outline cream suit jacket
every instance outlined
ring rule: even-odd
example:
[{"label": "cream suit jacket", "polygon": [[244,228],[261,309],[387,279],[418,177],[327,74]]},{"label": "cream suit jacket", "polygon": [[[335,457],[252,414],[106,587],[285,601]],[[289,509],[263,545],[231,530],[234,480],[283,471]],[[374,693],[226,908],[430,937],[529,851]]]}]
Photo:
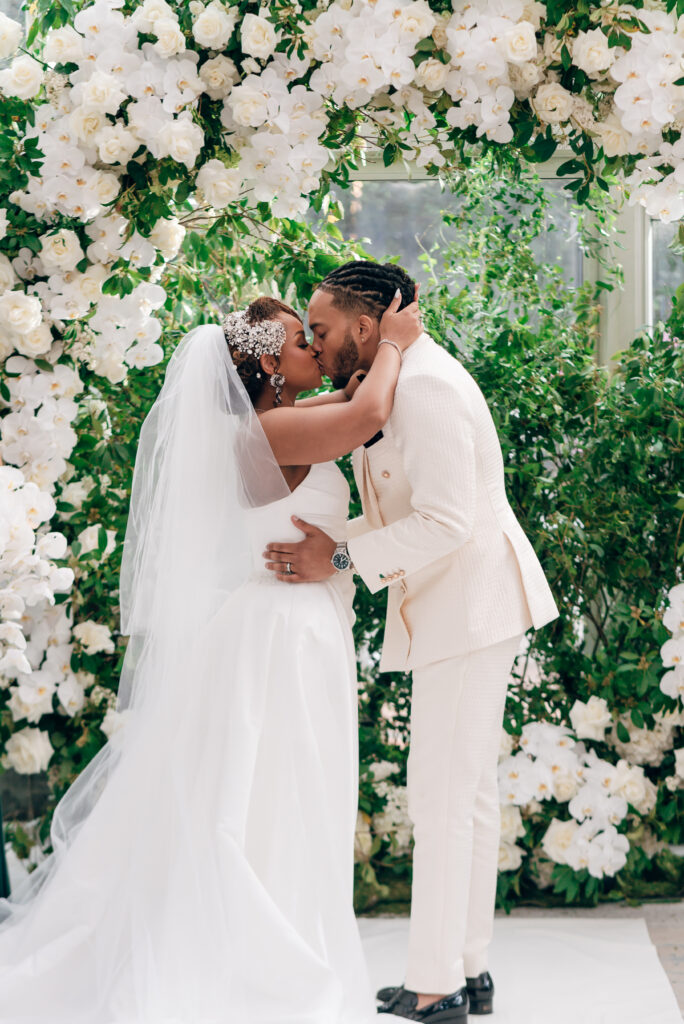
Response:
[{"label": "cream suit jacket", "polygon": [[554,620],[559,613],[541,565],[507,499],[502,452],[493,420],[479,385],[461,363],[424,332],[405,352],[392,411],[379,440],[353,451],[352,461],[364,515],[347,522],[348,549],[356,572],[373,594],[387,588],[387,614],[380,670],[403,671],[478,649]]}]

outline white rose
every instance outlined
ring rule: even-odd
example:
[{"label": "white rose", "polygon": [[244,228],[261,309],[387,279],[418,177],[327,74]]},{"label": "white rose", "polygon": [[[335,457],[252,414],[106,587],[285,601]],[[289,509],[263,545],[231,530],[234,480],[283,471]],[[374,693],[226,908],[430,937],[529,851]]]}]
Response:
[{"label": "white rose", "polygon": [[34,774],[46,770],[52,755],[54,751],[47,732],[36,728],[27,727],[12,734],[5,745],[6,752],[5,759],[6,766],[21,774]]},{"label": "white rose", "polygon": [[40,300],[35,296],[18,291],[7,291],[0,298],[0,323],[10,330],[19,334],[26,334],[35,330],[40,326],[42,319],[42,312]]},{"label": "white rose", "polygon": [[557,82],[547,82],[538,88],[532,100],[533,107],[542,121],[549,123],[560,123],[568,120],[573,109],[573,95]]},{"label": "white rose", "polygon": [[95,70],[87,81],[77,84],[74,88],[74,101],[87,107],[108,113],[115,114],[123,101],[127,98],[127,94],[123,89],[120,80],[112,74],[98,70]]},{"label": "white rose", "polygon": [[628,154],[630,133],[625,129],[616,115],[611,113],[604,121],[600,122],[595,126],[606,156],[610,157]]},{"label": "white rose", "polygon": [[398,765],[388,761],[385,760],[371,763],[368,767],[368,771],[375,783],[383,782],[398,771]]},{"label": "white rose", "polygon": [[0,239],[6,237],[8,225],[8,219],[6,210],[2,209],[0,212]]},{"label": "white rose", "polygon": [[175,17],[174,11],[165,0],[144,0],[143,4],[135,9],[131,16],[131,23],[141,32],[154,32],[154,25],[159,19]]},{"label": "white rose", "polygon": [[502,52],[506,59],[512,62],[520,62],[533,60],[537,55],[537,44],[534,26],[528,22],[522,21],[510,27],[504,34],[502,42]]},{"label": "white rose", "polygon": [[97,623],[92,620],[86,620],[77,624],[73,630],[73,635],[82,645],[87,654],[93,654],[101,652],[112,653],[115,648],[108,625]]},{"label": "white rose", "polygon": [[564,772],[562,773],[554,773],[552,777],[553,791],[553,795],[555,799],[561,802],[566,802],[572,799],[576,794],[579,784],[577,777],[572,772]]},{"label": "white rose", "polygon": [[0,11],[0,59],[5,59],[11,56],[17,50],[23,34],[23,28],[19,23],[10,18],[4,13]]},{"label": "white rose", "polygon": [[429,58],[421,63],[416,70],[415,79],[415,83],[419,86],[425,88],[429,91],[434,92],[441,90],[451,69],[449,65],[442,62],[434,58]]},{"label": "white rose", "polygon": [[18,352],[30,358],[43,355],[49,351],[53,343],[53,339],[50,328],[47,324],[43,323],[33,331],[17,336],[15,340],[15,347]]},{"label": "white rose", "polygon": [[[194,22],[192,31],[195,39],[199,45],[212,50],[223,50],[227,45],[233,33],[237,19],[237,12],[235,8],[226,9],[222,4],[212,0],[200,14]],[[245,18],[251,16],[246,14]]]},{"label": "white rose", "polygon": [[[118,712],[113,702],[109,707],[100,725],[100,727],[107,737],[109,742],[113,747],[120,748],[123,744],[127,734],[126,729],[126,725],[131,713],[132,709],[128,708]],[[111,700],[111,690],[107,695],[107,700]]]},{"label": "white rose", "polygon": [[[80,554],[86,554],[93,551],[97,548],[99,541],[100,524],[94,522],[79,533],[76,540],[80,545]],[[111,529],[106,529],[106,541],[105,548],[101,556],[103,558],[107,557],[116,547],[116,531]]]},{"label": "white rose", "polygon": [[180,223],[177,218],[158,220],[149,236],[149,241],[161,251],[166,260],[173,260],[179,251],[187,230]]},{"label": "white rose", "polygon": [[588,31],[580,31],[572,44],[572,61],[576,66],[590,75],[595,75],[610,68],[615,59],[615,51],[609,47],[607,37],[599,27]]},{"label": "white rose", "polygon": [[126,164],[141,144],[134,134],[121,123],[108,124],[97,134],[96,142],[100,158],[104,163],[113,164]]},{"label": "white rose", "polygon": [[567,864],[567,850],[571,846],[576,832],[579,826],[576,820],[572,819],[565,821],[558,819],[553,819],[542,839],[541,847],[549,858],[559,864]]},{"label": "white rose", "polygon": [[586,703],[576,700],[570,712],[570,718],[574,732],[579,739],[603,740],[606,728],[611,724],[612,719],[606,700],[593,694]]},{"label": "white rose", "polygon": [[447,27],[451,18],[451,11],[446,11],[436,15],[436,23],[432,31],[431,35],[438,49],[446,50],[448,42]]},{"label": "white rose", "polygon": [[69,115],[69,127],[79,141],[89,145],[95,145],[95,136],[104,126],[109,124],[103,112],[80,105],[73,109]]},{"label": "white rose", "polygon": [[619,759],[618,768],[624,765],[621,782],[617,792],[631,804],[639,814],[647,814],[654,808],[657,800],[657,790],[640,766],[628,766],[624,759]]},{"label": "white rose", "polygon": [[184,51],[186,47],[186,40],[178,21],[175,17],[162,17],[155,20],[152,31],[157,37],[153,48],[161,57],[168,58]]},{"label": "white rose", "polygon": [[562,48],[565,41],[562,37],[560,38],[556,37],[554,33],[548,31],[544,33],[543,46],[543,55],[547,64],[560,62]]},{"label": "white rose", "polygon": [[268,99],[263,91],[243,82],[234,88],[225,102],[231,111],[234,119],[237,124],[244,127],[260,127],[268,117]]},{"label": "white rose", "polygon": [[72,229],[61,229],[55,233],[41,236],[41,250],[39,255],[45,269],[48,273],[59,272],[66,272],[74,270],[79,262],[85,257],[77,235]]},{"label": "white rose", "polygon": [[533,24],[536,31],[540,28],[541,19],[546,17],[546,5],[536,0],[527,0],[523,7],[522,16],[523,19]]},{"label": "white rose", "polygon": [[199,70],[199,77],[205,85],[205,90],[211,99],[221,99],[228,95],[238,78],[238,72],[235,64],[231,59],[221,54],[203,63]]},{"label": "white rose", "polygon": [[204,142],[204,134],[201,128],[191,120],[179,118],[165,123],[159,131],[158,140],[165,156],[169,155],[175,160],[186,165],[189,169],[193,167]]},{"label": "white rose", "polygon": [[[80,509],[85,499],[94,486],[94,480],[88,476],[80,480],[67,483],[63,488],[59,496],[58,500],[73,506],[76,509]],[[68,518],[73,512],[59,512],[61,518]]]},{"label": "white rose", "polygon": [[525,833],[525,827],[522,818],[521,812],[518,806],[510,804],[501,805],[500,812],[501,824],[500,837],[502,842],[510,843],[514,843],[516,839],[524,837]]},{"label": "white rose", "polygon": [[0,89],[8,96],[13,96],[25,100],[34,98],[40,90],[43,82],[43,69],[41,64],[29,55],[23,54],[14,60],[10,67],[0,71]]},{"label": "white rose", "polygon": [[101,204],[106,204],[118,196],[121,188],[119,177],[115,174],[111,172],[103,170],[95,170],[88,179],[88,187],[95,195]]},{"label": "white rose", "polygon": [[518,870],[522,861],[523,852],[522,848],[514,844],[506,842],[502,842],[499,846],[498,861],[498,870],[505,871]]},{"label": "white rose", "polygon": [[12,289],[17,280],[13,267],[8,258],[4,254],[0,253],[0,294]]},{"label": "white rose", "polygon": [[80,63],[83,57],[83,38],[72,26],[68,25],[58,29],[50,29],[47,35],[43,50],[43,55],[46,61],[57,64],[74,63]]},{"label": "white rose", "polygon": [[675,756],[675,773],[679,778],[684,779],[684,747],[676,749],[674,752]]},{"label": "white rose", "polygon": [[260,58],[265,60],[273,54],[278,40],[278,35],[272,23],[265,18],[249,13],[243,17],[241,29],[241,38],[242,48],[245,53],[253,57]]},{"label": "white rose", "polygon": [[217,209],[224,208],[239,197],[242,180],[241,174],[238,168],[228,169],[219,159],[212,159],[202,166],[197,176],[197,185],[204,195],[209,205]]},{"label": "white rose", "polygon": [[416,0],[405,7],[397,6],[394,13],[394,22],[399,34],[402,45],[409,43],[416,45],[423,39],[430,36],[437,23],[435,15],[426,0]]}]

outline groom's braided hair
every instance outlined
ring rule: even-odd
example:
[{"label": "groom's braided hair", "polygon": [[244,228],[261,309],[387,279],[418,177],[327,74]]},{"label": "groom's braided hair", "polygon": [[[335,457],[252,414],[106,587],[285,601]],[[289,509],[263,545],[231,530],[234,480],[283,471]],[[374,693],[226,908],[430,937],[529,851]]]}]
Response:
[{"label": "groom's braided hair", "polygon": [[405,270],[393,263],[380,264],[370,260],[355,260],[347,263],[335,269],[326,276],[318,287],[322,290],[332,294],[334,307],[349,313],[365,313],[379,319],[387,308],[399,287],[402,299],[400,308],[404,308],[414,300],[415,282]]},{"label": "groom's braided hair", "polygon": [[[234,364],[249,396],[250,400],[254,403],[263,389],[267,374],[262,371],[258,357],[238,349],[229,343],[228,347]],[[284,312],[292,315],[300,321],[301,317],[295,310],[277,298],[269,296],[260,296],[251,302],[246,308],[245,313],[248,324],[252,325],[266,321],[275,320],[280,312]],[[279,360],[276,355],[276,370],[279,365]],[[257,378],[257,372],[262,376]]]}]

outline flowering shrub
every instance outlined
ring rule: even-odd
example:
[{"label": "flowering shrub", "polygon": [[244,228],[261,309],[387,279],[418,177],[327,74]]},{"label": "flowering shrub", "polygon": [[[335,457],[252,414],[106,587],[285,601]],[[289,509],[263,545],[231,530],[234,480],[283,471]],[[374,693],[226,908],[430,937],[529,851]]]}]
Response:
[{"label": "flowering shrub", "polygon": [[[562,142],[573,154],[562,168],[581,202],[594,203],[593,184],[606,193],[615,185],[664,221],[681,217],[684,22],[679,0],[660,5],[586,3],[568,11],[565,4],[494,0],[475,5],[418,0],[256,4],[107,0],[84,5],[65,0],[36,0],[25,48],[20,25],[0,14],[0,59],[11,60],[0,72],[0,354],[5,370],[0,389],[0,683],[8,698],[0,722],[7,739],[4,763],[21,771],[42,770],[53,761],[57,792],[97,749],[102,714],[95,677],[116,680],[119,647],[112,635],[116,546],[121,540],[126,493],[123,469],[132,449],[117,434],[115,403],[101,399],[118,387],[130,399],[132,423],[139,424],[173,341],[192,317],[184,293],[197,297],[191,277],[172,266],[181,249],[217,269],[215,245],[251,236],[249,252],[229,255],[218,269],[236,280],[262,281],[264,250],[293,253],[301,236],[294,220],[321,203],[331,182],[345,183],[364,150],[379,146],[387,164],[403,158],[435,172],[469,164],[478,145],[502,163],[545,161]],[[83,726],[75,745],[60,726],[48,733],[38,726],[54,710]],[[306,265],[312,278],[329,270],[330,252],[314,247]],[[286,258],[278,268],[285,283],[293,274]]]},{"label": "flowering shrub", "polygon": [[[499,775],[502,820],[498,898],[503,907],[518,901],[586,903],[646,895],[677,896],[684,883],[684,863],[669,847],[683,842],[684,794],[681,782],[684,712],[681,696],[682,560],[684,556],[684,426],[681,381],[684,375],[684,288],[680,289],[669,321],[634,339],[607,367],[595,362],[599,304],[614,278],[612,265],[602,266],[599,282],[569,288],[557,267],[541,264],[533,254],[537,236],[555,228],[539,185],[496,175],[488,159],[451,179],[457,197],[444,217],[454,242],[440,238],[427,258],[433,274],[422,300],[429,329],[471,371],[489,402],[502,445],[509,499],[541,559],[561,612],[559,619],[531,635],[512,672],[501,743]],[[409,734],[410,677],[377,672],[383,620],[375,599],[358,587],[356,640],[360,652],[362,756],[367,768],[362,780],[360,831],[369,830],[365,856],[358,864],[358,906],[406,899],[411,854],[397,838],[404,835],[401,793],[389,791],[395,842],[383,816],[384,787],[402,787]],[[373,766],[387,761],[397,768],[378,789]],[[595,244],[594,227],[579,222],[580,241],[586,252]],[[608,233],[613,212],[608,205],[598,231]]]}]

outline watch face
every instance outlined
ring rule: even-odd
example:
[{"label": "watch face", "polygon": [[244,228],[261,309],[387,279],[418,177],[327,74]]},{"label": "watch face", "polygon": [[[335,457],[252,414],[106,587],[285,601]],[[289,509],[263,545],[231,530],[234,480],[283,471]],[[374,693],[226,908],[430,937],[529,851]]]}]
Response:
[{"label": "watch face", "polygon": [[342,552],[335,552],[332,559],[333,566],[338,570],[344,570],[348,568],[351,560],[347,555]]}]

